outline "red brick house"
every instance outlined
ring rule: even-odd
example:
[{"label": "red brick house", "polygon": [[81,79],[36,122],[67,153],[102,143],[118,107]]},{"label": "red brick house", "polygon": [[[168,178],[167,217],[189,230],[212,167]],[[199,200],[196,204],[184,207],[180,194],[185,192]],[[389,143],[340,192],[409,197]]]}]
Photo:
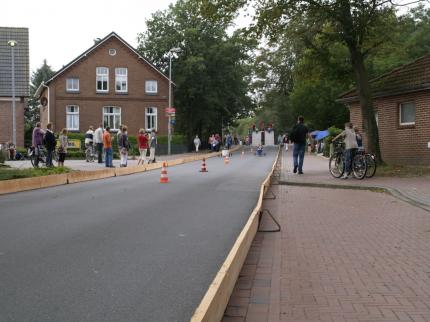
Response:
[{"label": "red brick house", "polygon": [[136,135],[141,127],[147,130],[155,129],[159,134],[167,134],[167,118],[164,114],[164,110],[168,105],[169,79],[120,37],[116,33],[112,32],[60,70],[38,88],[36,94],[40,99],[41,105],[40,109],[42,128],[49,122],[53,122],[56,131],[66,128],[72,132],[86,132],[90,125],[96,126],[100,123],[110,127],[112,131],[117,131],[121,123],[127,125],[129,134]]},{"label": "red brick house", "polygon": [[28,28],[0,27],[0,145],[9,142],[13,142],[13,123],[12,96],[12,61],[11,48],[8,43],[11,39],[17,42],[14,48],[15,103],[16,119],[16,143],[18,147],[24,147],[24,109],[27,103],[27,99],[29,95],[29,33]]},{"label": "red brick house", "polygon": [[[371,88],[373,93],[373,101],[379,133],[379,141],[383,160],[390,164],[403,164],[430,165],[430,53],[408,64],[404,65],[370,81]],[[339,96],[339,101],[348,105],[350,112],[350,121],[363,130],[363,123],[357,92],[355,88]]]}]

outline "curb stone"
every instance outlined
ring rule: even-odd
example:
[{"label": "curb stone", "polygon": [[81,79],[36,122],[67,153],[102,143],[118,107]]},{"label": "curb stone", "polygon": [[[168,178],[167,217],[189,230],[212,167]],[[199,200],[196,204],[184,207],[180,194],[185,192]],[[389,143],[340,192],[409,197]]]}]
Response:
[{"label": "curb stone", "polygon": [[400,190],[393,188],[388,187],[366,186],[357,186],[334,184],[323,183],[307,182],[291,182],[283,180],[282,182],[280,179],[279,184],[282,185],[298,186],[317,187],[322,188],[341,189],[364,190],[375,192],[385,193],[389,194],[395,198],[408,203],[414,206],[424,210],[430,213],[430,205],[416,200],[410,197],[405,194]]},{"label": "curb stone", "polygon": [[[47,188],[56,186],[76,183],[88,181],[97,180],[119,176],[126,175],[159,169],[161,169],[162,165],[161,161],[153,164],[147,165],[137,172],[133,172],[135,169],[127,171],[117,169],[108,169],[113,173],[105,175],[106,169],[102,169],[91,171],[75,171],[65,174],[61,174],[65,179],[58,183],[58,180],[54,180],[55,176],[61,176],[57,174],[44,176],[0,181],[0,195],[20,192],[42,188]],[[171,164],[171,166],[197,161],[205,158],[207,159],[212,157],[221,156],[221,152],[214,153],[209,153],[200,155],[197,157],[179,158],[174,160],[166,161],[166,163]],[[236,146],[229,151],[235,152],[243,146]],[[43,181],[43,185],[39,183]],[[177,160],[178,163],[174,162]],[[86,172],[92,172],[90,173],[85,173]]]}]

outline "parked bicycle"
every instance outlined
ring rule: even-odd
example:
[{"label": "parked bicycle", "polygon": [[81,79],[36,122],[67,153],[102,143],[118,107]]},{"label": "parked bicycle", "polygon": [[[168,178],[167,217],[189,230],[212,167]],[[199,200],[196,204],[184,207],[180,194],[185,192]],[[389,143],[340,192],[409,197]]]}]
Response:
[{"label": "parked bicycle", "polygon": [[373,177],[375,175],[377,166],[376,162],[376,158],[374,154],[372,154],[368,153],[363,150],[359,150],[358,154],[359,153],[361,154],[365,157],[366,161],[367,169],[366,173],[366,177],[369,178]]},{"label": "parked bicycle", "polygon": [[[345,156],[345,150],[342,142],[337,141],[333,143],[335,147],[333,154],[330,158],[329,163],[329,170],[332,175],[336,178],[340,178],[344,174],[345,170],[346,157]],[[367,165],[366,158],[363,154],[357,153],[354,157],[352,161],[352,173],[355,178],[361,180],[366,176],[367,169]]]},{"label": "parked bicycle", "polygon": [[[47,151],[45,147],[43,146],[39,146],[39,154],[37,155],[34,147],[30,147],[27,152],[27,154],[30,159],[32,166],[35,168],[39,167],[39,165],[36,165],[36,158],[38,158],[38,164],[46,165]],[[52,160],[56,162],[58,162],[58,154],[56,150],[55,149],[52,153]]]}]

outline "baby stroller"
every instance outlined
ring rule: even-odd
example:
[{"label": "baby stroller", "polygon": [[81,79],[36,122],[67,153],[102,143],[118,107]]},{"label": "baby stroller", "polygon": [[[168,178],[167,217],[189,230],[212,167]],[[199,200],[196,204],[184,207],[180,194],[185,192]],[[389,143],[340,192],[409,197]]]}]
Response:
[{"label": "baby stroller", "polygon": [[267,154],[264,151],[263,147],[261,144],[257,149],[255,155],[261,157],[261,156],[265,156]]}]

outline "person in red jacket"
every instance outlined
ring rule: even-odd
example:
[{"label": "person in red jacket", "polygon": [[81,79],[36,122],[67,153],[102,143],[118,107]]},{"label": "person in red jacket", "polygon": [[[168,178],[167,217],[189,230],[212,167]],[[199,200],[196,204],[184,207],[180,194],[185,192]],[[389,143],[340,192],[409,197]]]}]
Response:
[{"label": "person in red jacket", "polygon": [[138,140],[140,156],[138,161],[138,165],[147,163],[146,157],[148,148],[148,138],[143,128],[142,127],[139,131]]}]

